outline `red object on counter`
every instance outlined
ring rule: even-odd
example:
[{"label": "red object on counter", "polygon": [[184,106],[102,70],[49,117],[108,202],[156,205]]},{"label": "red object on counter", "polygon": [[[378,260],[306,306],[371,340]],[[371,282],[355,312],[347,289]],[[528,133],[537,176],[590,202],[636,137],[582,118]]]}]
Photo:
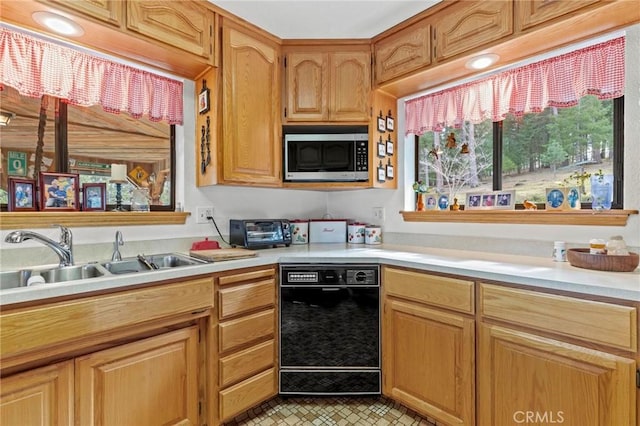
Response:
[{"label": "red object on counter", "polygon": [[205,240],[192,243],[191,250],[203,250],[216,249],[220,249],[219,243],[216,241],[210,241],[206,237]]}]

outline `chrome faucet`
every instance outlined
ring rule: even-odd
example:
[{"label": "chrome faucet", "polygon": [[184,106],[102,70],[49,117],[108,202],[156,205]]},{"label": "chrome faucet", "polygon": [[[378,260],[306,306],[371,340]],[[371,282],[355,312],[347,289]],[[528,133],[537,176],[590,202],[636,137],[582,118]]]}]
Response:
[{"label": "chrome faucet", "polygon": [[114,261],[119,261],[123,259],[119,250],[119,246],[123,246],[124,244],[122,233],[120,231],[116,231],[114,244],[113,248],[113,252],[111,260]]},{"label": "chrome faucet", "polygon": [[56,242],[45,236],[35,232],[22,230],[13,231],[8,234],[5,239],[5,242],[12,243],[20,243],[27,240],[32,240],[37,241],[52,249],[58,256],[60,260],[59,265],[61,267],[74,265],[72,242],[72,234],[69,228],[59,225],[51,225],[54,226],[58,226],[61,232],[60,237],[60,241]]}]

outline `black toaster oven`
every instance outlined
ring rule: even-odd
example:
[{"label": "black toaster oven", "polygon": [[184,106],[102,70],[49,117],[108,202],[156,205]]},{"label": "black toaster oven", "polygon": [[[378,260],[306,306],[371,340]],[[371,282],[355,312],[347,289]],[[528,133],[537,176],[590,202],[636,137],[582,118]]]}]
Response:
[{"label": "black toaster oven", "polygon": [[253,249],[275,247],[283,245],[288,247],[292,241],[290,224],[288,220],[284,219],[254,219],[246,220],[230,219],[230,244],[233,246],[243,247]]}]

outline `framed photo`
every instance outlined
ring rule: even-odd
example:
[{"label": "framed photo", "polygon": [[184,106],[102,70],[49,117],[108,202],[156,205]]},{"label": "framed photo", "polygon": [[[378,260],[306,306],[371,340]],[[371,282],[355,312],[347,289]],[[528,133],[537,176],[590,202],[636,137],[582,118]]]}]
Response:
[{"label": "framed photo", "polygon": [[389,155],[393,155],[394,153],[394,147],[393,143],[389,138],[386,143],[386,153]]},{"label": "framed photo", "polygon": [[564,208],[565,200],[565,192],[563,188],[546,188],[546,201],[545,206],[546,210],[561,210]]},{"label": "framed photo", "polygon": [[377,176],[378,182],[382,182],[381,183],[386,181],[386,172],[385,167],[381,166],[380,165],[377,169]]},{"label": "framed photo", "polygon": [[29,179],[8,177],[8,211],[37,211],[36,185],[35,180]]},{"label": "framed photo", "polygon": [[83,185],[82,211],[105,211],[106,207],[106,183],[87,183]]},{"label": "framed photo", "polygon": [[482,194],[480,193],[468,193],[466,196],[465,210],[481,209],[481,204]]},{"label": "framed photo", "polygon": [[490,209],[494,207],[496,204],[496,194],[494,193],[486,193],[481,195],[481,207],[486,209]]},{"label": "framed photo", "polygon": [[380,116],[379,116],[377,120],[378,126],[377,124],[378,130],[378,131],[384,133],[386,130],[386,121],[384,117]]},{"label": "framed photo", "polygon": [[203,87],[198,97],[198,110],[199,114],[204,114],[209,111],[210,107],[210,92],[206,85],[206,80],[203,80]]},{"label": "framed photo", "polygon": [[449,206],[449,198],[447,195],[441,194],[439,196],[437,201],[439,210],[448,210]]},{"label": "framed photo", "polygon": [[513,210],[515,207],[515,190],[509,191],[500,191],[496,193],[496,200],[495,209]]},{"label": "framed photo", "polygon": [[384,158],[386,155],[386,147],[385,143],[381,142],[383,141],[381,139],[380,141],[377,145],[378,148],[377,153],[378,157]]},{"label": "framed photo", "polygon": [[438,206],[437,205],[437,200],[435,195],[428,195],[426,196],[425,205],[427,210],[436,210]]},{"label": "framed photo", "polygon": [[386,117],[386,130],[390,132],[394,131],[394,120],[390,115]]},{"label": "framed photo", "polygon": [[79,191],[78,187],[79,181],[79,174],[58,173],[40,172],[40,202],[41,210],[67,210],[72,211],[79,210]]},{"label": "framed photo", "polygon": [[386,177],[389,179],[393,179],[394,177],[394,169],[393,165],[389,164],[387,164],[386,169]]}]

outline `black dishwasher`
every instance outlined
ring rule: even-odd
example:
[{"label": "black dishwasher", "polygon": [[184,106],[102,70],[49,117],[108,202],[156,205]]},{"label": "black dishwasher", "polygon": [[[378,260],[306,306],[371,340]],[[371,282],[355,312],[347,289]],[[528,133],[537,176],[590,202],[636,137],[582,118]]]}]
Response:
[{"label": "black dishwasher", "polygon": [[379,266],[366,264],[281,264],[280,269],[279,304],[280,362],[280,394],[315,395],[372,395],[381,393],[380,346],[380,305]]}]

